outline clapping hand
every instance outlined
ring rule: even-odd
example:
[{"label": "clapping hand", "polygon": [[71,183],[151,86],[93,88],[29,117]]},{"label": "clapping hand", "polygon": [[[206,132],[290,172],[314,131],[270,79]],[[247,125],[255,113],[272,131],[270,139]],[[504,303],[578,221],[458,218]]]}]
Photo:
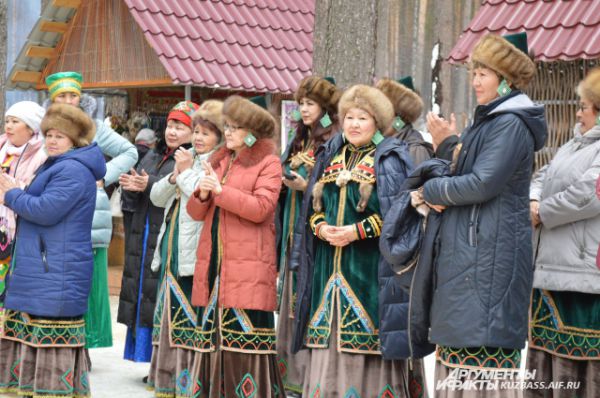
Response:
[{"label": "clapping hand", "polygon": [[178,174],[192,167],[193,163],[193,156],[191,152],[187,150],[181,148],[176,150],[174,156],[176,164],[175,168],[178,170]]},{"label": "clapping hand", "polygon": [[426,119],[426,124],[428,132],[431,134],[434,148],[435,149],[447,138],[452,135],[456,135],[456,119],[454,113],[451,114],[449,123],[446,119],[437,115],[433,112],[428,112]]},{"label": "clapping hand", "polygon": [[119,182],[123,189],[130,191],[137,192],[143,192],[146,188],[148,184],[149,176],[143,169],[139,175],[134,168],[130,169],[130,174],[121,174],[119,178]]},{"label": "clapping hand", "polygon": [[222,189],[219,179],[216,173],[209,162],[203,161],[202,166],[204,170],[205,175],[200,181],[198,187],[200,190],[200,200],[206,200],[211,192],[216,195],[218,195],[221,193]]}]

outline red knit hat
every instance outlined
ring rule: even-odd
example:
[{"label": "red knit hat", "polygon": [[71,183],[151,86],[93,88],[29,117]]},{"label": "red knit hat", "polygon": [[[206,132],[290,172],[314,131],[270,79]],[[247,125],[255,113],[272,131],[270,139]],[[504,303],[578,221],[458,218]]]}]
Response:
[{"label": "red knit hat", "polygon": [[190,101],[184,101],[180,102],[172,108],[168,115],[167,121],[170,120],[175,120],[180,121],[192,129],[192,116],[200,106]]}]

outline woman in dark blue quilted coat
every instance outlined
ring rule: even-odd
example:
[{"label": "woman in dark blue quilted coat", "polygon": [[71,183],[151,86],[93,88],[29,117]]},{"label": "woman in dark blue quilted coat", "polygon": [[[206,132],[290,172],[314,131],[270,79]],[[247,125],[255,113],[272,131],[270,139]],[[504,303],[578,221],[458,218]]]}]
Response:
[{"label": "woman in dark blue quilted coat", "polygon": [[3,324],[4,333],[0,341],[0,392],[13,392],[26,396],[81,397],[89,396],[88,364],[84,353],[85,339],[85,324],[83,316],[87,309],[93,266],[91,230],[96,198],[96,181],[101,180],[106,171],[104,158],[96,143],[91,144],[95,134],[94,122],[81,109],[65,104],[55,104],[50,107],[41,123],[48,159],[38,170],[31,184],[23,190],[0,174],[0,200],[18,215],[13,262],[7,281],[5,306],[7,310]]}]

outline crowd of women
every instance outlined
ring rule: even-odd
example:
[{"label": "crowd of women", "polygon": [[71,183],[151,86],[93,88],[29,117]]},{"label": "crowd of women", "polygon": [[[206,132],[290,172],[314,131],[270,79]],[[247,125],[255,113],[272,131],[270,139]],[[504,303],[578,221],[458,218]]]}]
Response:
[{"label": "crowd of women", "polygon": [[[600,393],[600,273],[597,260],[600,237],[600,203],[596,187],[600,172],[600,69],[592,70],[578,86],[579,105],[573,137],[534,176],[534,152],[544,147],[547,131],[544,109],[522,91],[535,75],[535,65],[528,54],[525,34],[509,36],[484,35],[471,53],[472,84],[478,104],[467,128],[459,135],[453,115],[447,120],[429,111],[425,117],[433,146],[413,126],[425,108],[410,79],[380,79],[375,86],[355,85],[342,92],[332,79],[309,75],[297,84],[293,134],[281,157],[276,155],[276,123],[262,97],[178,103],[169,113],[164,138],[139,161],[134,146],[94,118],[94,99],[81,93],[82,76],[71,71],[48,76],[50,104],[16,103],[5,114],[5,135],[0,138],[0,280],[3,306],[0,330],[0,391],[35,397],[90,397],[88,349],[112,345],[106,276],[106,248],[110,239],[110,210],[103,186],[118,181],[123,191],[123,212],[126,219],[125,264],[117,320],[128,326],[124,359],[151,363],[146,382],[157,397],[427,397],[422,357],[435,352],[436,397],[597,397]],[[474,371],[456,374],[455,369],[518,372],[527,341],[526,367],[536,382],[580,382],[575,391],[501,384]],[[463,390],[460,385],[479,387],[479,391]]]}]

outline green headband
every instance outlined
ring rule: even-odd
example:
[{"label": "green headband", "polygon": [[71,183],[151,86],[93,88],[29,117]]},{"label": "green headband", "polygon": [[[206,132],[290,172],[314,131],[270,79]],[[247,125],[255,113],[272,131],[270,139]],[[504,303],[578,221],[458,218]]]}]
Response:
[{"label": "green headband", "polygon": [[51,100],[53,100],[59,95],[65,92],[72,92],[80,95],[81,91],[82,79],[83,81],[82,75],[76,72],[60,72],[48,76],[46,79],[46,85],[47,85]]}]

